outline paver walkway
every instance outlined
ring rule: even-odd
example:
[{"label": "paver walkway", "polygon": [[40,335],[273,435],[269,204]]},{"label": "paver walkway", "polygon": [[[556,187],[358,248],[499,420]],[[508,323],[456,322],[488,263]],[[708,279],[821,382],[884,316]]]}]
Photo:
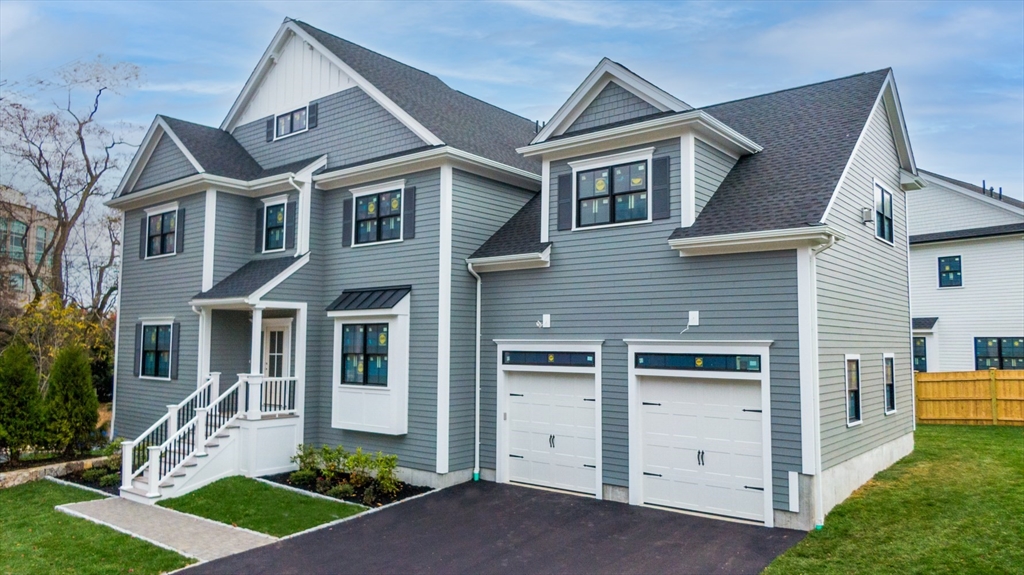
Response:
[{"label": "paver walkway", "polygon": [[212,560],[276,542],[276,538],[156,506],[137,503],[117,497],[58,506],[57,509],[103,524],[203,561]]}]

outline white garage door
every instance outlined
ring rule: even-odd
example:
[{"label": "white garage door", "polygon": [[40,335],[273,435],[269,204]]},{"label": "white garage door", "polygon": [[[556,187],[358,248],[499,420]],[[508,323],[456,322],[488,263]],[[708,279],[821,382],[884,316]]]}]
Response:
[{"label": "white garage door", "polygon": [[506,379],[506,391],[508,395],[509,443],[509,480],[560,489],[594,494],[596,489],[595,388],[593,375],[508,372]]},{"label": "white garage door", "polygon": [[666,378],[640,378],[643,478],[643,499],[647,503],[760,521],[764,521],[764,498],[761,397],[760,383]]}]

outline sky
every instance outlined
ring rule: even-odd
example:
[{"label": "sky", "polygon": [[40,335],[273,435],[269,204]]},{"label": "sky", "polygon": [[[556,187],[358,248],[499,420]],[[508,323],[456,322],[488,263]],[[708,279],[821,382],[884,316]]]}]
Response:
[{"label": "sky", "polygon": [[129,61],[142,67],[140,86],[104,101],[102,120],[131,122],[136,143],[157,113],[214,126],[218,126],[285,17],[300,19],[329,32],[436,75],[452,87],[526,117],[545,122],[605,55],[693,106],[697,107],[888,67],[893,69],[918,167],[981,185],[982,180],[1014,197],[1024,198],[1024,2],[795,2],[646,3],[642,2],[380,2],[0,2],[0,79],[11,84],[45,77],[65,64],[101,55],[109,61]]}]

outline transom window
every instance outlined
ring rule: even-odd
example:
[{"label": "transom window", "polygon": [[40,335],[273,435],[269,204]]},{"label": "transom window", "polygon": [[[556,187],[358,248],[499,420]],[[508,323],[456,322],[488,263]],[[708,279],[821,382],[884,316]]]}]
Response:
[{"label": "transom window", "polygon": [[147,377],[170,378],[171,350],[171,333],[172,327],[169,323],[162,325],[143,325],[143,337],[141,375]]},{"label": "transom window", "polygon": [[860,387],[860,359],[847,357],[846,362],[847,413],[848,425],[861,422]]},{"label": "transom window", "polygon": [[275,204],[269,204],[265,206],[264,229],[264,252],[283,250],[285,247],[285,237],[286,203],[282,202]]},{"label": "transom window", "polygon": [[175,252],[176,209],[159,214],[150,215],[148,219],[148,232],[147,257],[152,257],[176,253]]},{"label": "transom window", "polygon": [[356,222],[355,243],[360,244],[396,240],[401,239],[402,190],[395,190],[386,192],[359,196],[355,198],[355,218]]},{"label": "transom window", "polygon": [[976,370],[983,370],[992,368],[1001,369],[1024,369],[1024,338],[1014,338],[975,338]]},{"label": "transom window", "polygon": [[884,372],[884,390],[885,412],[890,413],[896,411],[895,388],[894,361],[894,357],[886,356],[883,361],[884,365],[883,374]]},{"label": "transom window", "polygon": [[583,227],[646,220],[648,216],[648,177],[647,160],[622,165],[577,172],[577,227]]},{"label": "transom window", "polygon": [[342,372],[342,384],[386,386],[388,382],[388,323],[380,324],[344,324],[342,328],[343,339],[342,344],[343,363]]},{"label": "transom window", "polygon": [[962,267],[961,256],[938,257],[939,277],[939,287],[958,287],[962,286]]},{"label": "transom window", "polygon": [[888,242],[893,242],[893,228],[892,195],[878,184],[875,184],[875,206],[876,236]]},{"label": "transom window", "polygon": [[305,107],[276,117],[276,137],[281,137],[305,130],[307,127],[307,108]]},{"label": "transom window", "polygon": [[926,339],[925,337],[913,337],[913,353],[914,371],[927,372],[927,362]]}]

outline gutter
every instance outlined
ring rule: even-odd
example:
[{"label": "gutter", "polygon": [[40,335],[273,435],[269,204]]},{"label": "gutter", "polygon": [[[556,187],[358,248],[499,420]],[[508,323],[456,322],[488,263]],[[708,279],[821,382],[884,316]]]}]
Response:
[{"label": "gutter", "polygon": [[467,270],[476,280],[475,337],[475,407],[474,414],[475,418],[474,437],[474,458],[473,481],[479,481],[480,475],[480,407],[481,385],[481,340],[482,336],[481,323],[481,302],[482,278],[474,269],[473,263],[467,261]]}]

